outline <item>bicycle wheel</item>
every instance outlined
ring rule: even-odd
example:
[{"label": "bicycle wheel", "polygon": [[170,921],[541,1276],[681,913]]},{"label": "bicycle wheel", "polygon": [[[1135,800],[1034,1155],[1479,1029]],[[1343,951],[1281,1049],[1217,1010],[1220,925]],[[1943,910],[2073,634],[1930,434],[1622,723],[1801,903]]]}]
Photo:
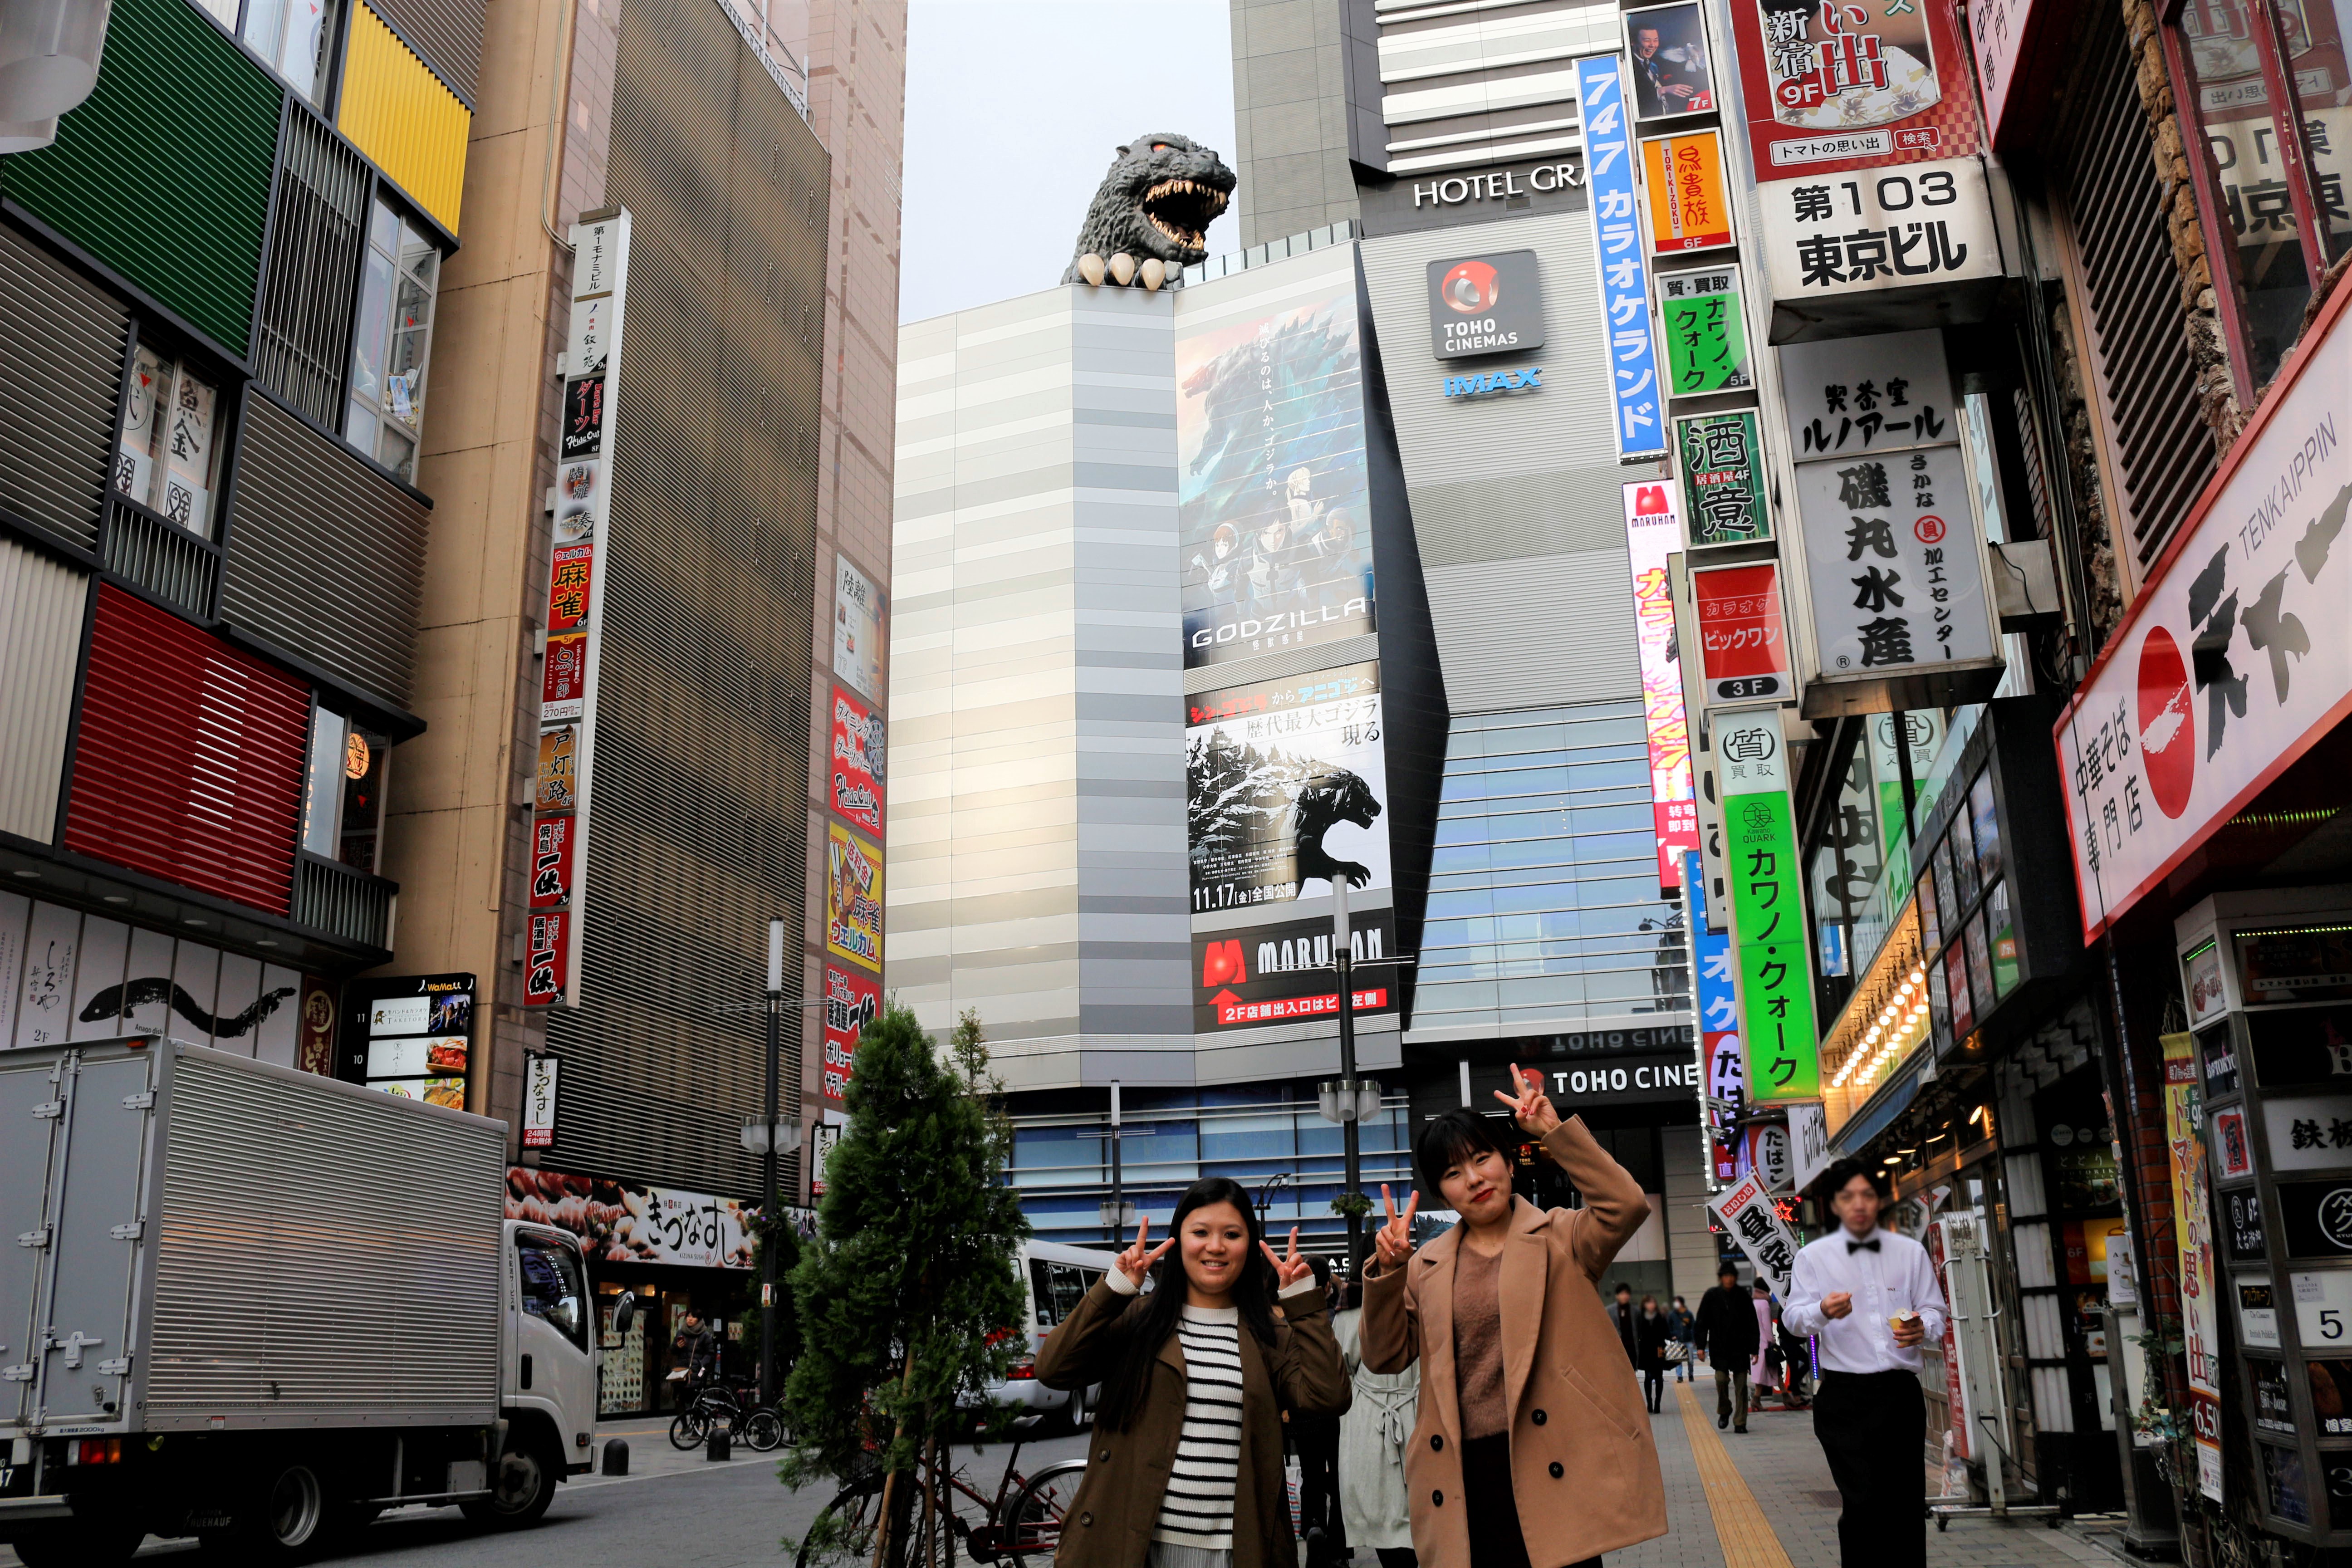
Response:
[{"label": "bicycle wheel", "polygon": [[673,1447],[682,1451],[691,1451],[703,1446],[709,1436],[709,1418],[707,1413],[698,1407],[678,1413],[670,1425],[668,1437]]},{"label": "bicycle wheel", "polygon": [[879,1518],[880,1477],[846,1486],[820,1511],[801,1541],[795,1559],[795,1568],[810,1568],[811,1563],[830,1561],[866,1561],[872,1557],[875,1532]]},{"label": "bicycle wheel", "polygon": [[781,1447],[785,1437],[783,1424],[778,1413],[771,1408],[759,1408],[750,1413],[743,1423],[745,1438],[751,1447],[759,1452],[770,1452]]},{"label": "bicycle wheel", "polygon": [[1048,1568],[1058,1546],[1065,1516],[1086,1468],[1085,1460],[1066,1460],[1047,1467],[1030,1479],[1016,1498],[1002,1528],[1002,1555],[1016,1568]]}]

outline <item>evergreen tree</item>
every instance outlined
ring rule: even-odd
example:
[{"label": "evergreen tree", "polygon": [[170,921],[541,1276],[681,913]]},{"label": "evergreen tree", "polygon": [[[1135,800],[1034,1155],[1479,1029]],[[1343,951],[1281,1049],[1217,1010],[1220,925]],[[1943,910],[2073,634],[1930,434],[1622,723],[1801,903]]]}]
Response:
[{"label": "evergreen tree", "polygon": [[976,1401],[987,1382],[1003,1376],[1025,1342],[1019,1330],[1025,1304],[1016,1274],[1017,1247],[1030,1232],[1015,1192],[1003,1181],[1011,1139],[976,1013],[966,1011],[944,1058],[909,1009],[893,1004],[861,1036],[845,1096],[848,1121],[828,1161],[817,1234],[791,1276],[803,1346],[783,1391],[784,1415],[795,1440],[779,1471],[790,1487],[829,1477],[844,1482],[878,1471],[887,1477],[883,1542],[815,1541],[814,1545],[870,1551],[880,1568],[898,1568],[922,1523],[910,1518],[918,1489],[911,1473],[919,1458],[951,1444],[960,1423],[959,1395]]}]

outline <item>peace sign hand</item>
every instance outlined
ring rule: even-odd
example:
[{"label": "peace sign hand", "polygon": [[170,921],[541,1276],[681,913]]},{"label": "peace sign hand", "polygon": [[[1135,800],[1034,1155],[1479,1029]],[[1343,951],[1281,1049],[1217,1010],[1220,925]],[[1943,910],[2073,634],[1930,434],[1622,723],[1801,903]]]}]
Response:
[{"label": "peace sign hand", "polygon": [[1297,1257],[1298,1227],[1293,1226],[1290,1230],[1286,1255],[1277,1256],[1267,1243],[1261,1241],[1261,1247],[1277,1277],[1277,1289],[1286,1289],[1311,1273],[1311,1262]]},{"label": "peace sign hand", "polygon": [[1393,1204],[1389,1187],[1385,1184],[1381,1187],[1387,1219],[1374,1235],[1375,1247],[1383,1269],[1392,1268],[1405,1262],[1413,1249],[1410,1230],[1418,1203],[1417,1190],[1411,1193],[1405,1208],[1401,1215]]},{"label": "peace sign hand", "polygon": [[1139,1223],[1135,1243],[1119,1254],[1116,1260],[1116,1267],[1139,1289],[1152,1265],[1173,1246],[1175,1238],[1171,1237],[1146,1252],[1150,1219],[1146,1216]]},{"label": "peace sign hand", "polygon": [[1516,1095],[1496,1089],[1495,1097],[1512,1109],[1513,1116],[1522,1130],[1538,1138],[1544,1137],[1560,1125],[1560,1119],[1543,1090],[1541,1074],[1535,1072],[1523,1073],[1515,1062],[1511,1067],[1513,1083],[1522,1090]]}]

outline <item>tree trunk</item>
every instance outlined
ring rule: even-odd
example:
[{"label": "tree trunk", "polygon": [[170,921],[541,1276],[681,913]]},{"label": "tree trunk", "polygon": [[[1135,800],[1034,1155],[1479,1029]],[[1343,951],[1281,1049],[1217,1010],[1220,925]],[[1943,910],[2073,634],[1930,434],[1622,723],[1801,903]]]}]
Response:
[{"label": "tree trunk", "polygon": [[[908,1522],[911,1517],[915,1488],[900,1485],[900,1472],[894,1469],[887,1475],[882,1498],[873,1568],[906,1568]],[[909,1343],[902,1373],[901,1396],[910,1387],[915,1367],[913,1348]],[[893,1445],[905,1435],[906,1424],[903,1413],[894,1432]]]}]

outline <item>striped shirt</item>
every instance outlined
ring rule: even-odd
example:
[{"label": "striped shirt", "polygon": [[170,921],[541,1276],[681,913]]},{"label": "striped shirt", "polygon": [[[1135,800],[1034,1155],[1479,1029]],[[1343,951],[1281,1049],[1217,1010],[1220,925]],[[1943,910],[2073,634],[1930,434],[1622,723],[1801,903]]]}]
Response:
[{"label": "striped shirt", "polygon": [[1152,1539],[1157,1542],[1217,1552],[1232,1551],[1234,1509],[1243,1426],[1243,1384],[1237,1309],[1182,1308],[1178,1331],[1186,1368],[1187,1394],[1182,1429]]}]

